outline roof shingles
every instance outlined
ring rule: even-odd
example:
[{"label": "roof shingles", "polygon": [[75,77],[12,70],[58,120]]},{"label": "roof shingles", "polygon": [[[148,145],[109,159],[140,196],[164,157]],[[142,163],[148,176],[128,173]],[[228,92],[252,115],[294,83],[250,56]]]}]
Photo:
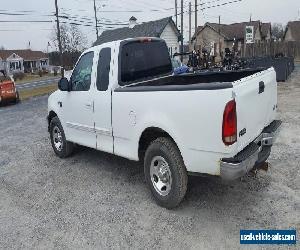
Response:
[{"label": "roof shingles", "polygon": [[[197,30],[196,34],[197,34],[203,30],[204,28],[208,26],[217,32],[220,30],[221,35],[225,37],[225,39],[229,40],[233,40],[235,39],[239,40],[243,40],[245,36],[245,30],[246,26],[254,26],[254,30],[256,31],[260,26],[260,21],[254,21],[250,22],[245,22],[229,24],[225,24],[211,23],[207,23],[203,26],[198,27]],[[194,37],[192,38],[195,38],[195,34]]]},{"label": "roof shingles", "polygon": [[[94,45],[99,45],[108,42],[126,39],[130,38],[143,37],[160,37],[160,36],[167,25],[168,23],[173,22],[171,17],[167,17],[162,19],[141,24],[136,25],[132,28],[127,27],[104,31],[97,40]],[[179,32],[177,29],[177,33],[179,37]]]},{"label": "roof shingles", "polygon": [[[244,39],[245,35],[245,30],[246,26],[254,26],[254,31],[255,29],[256,31],[259,26],[259,21],[253,21],[251,22],[247,22],[228,24],[230,25],[221,24],[220,29],[221,33],[225,35],[228,40],[234,40],[234,38],[238,40],[240,40]],[[218,30],[219,26],[219,24],[214,23],[210,23],[211,26],[216,30]]]},{"label": "roof shingles", "polygon": [[41,51],[34,51],[27,49],[29,50],[0,50],[0,58],[3,58],[1,59],[5,60],[13,54],[15,54],[21,57],[22,58],[26,61],[34,61],[36,60],[48,58],[48,55]]},{"label": "roof shingles", "polygon": [[300,21],[292,21],[288,23],[286,31],[287,31],[289,28],[293,39],[296,41],[300,41]]},{"label": "roof shingles", "polygon": [[262,36],[263,38],[267,38],[268,36],[268,32],[271,36],[271,23],[261,23],[261,30]]}]

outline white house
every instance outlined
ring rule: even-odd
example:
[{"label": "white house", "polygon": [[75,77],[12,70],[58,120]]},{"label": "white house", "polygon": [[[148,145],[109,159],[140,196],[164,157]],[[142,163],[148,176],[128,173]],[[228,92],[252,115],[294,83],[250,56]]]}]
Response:
[{"label": "white house", "polygon": [[137,23],[137,19],[135,17],[131,17],[129,21],[128,27],[120,28],[112,30],[108,30],[103,32],[95,43],[94,45],[99,45],[108,42],[130,38],[141,37],[157,37],[165,40],[171,55],[179,51],[180,33],[171,17],[164,18],[159,20],[147,22],[140,24]]},{"label": "white house", "polygon": [[8,74],[12,74],[16,72],[30,72],[41,69],[46,68],[48,68],[49,64],[49,59],[47,54],[46,54],[41,51],[23,50],[0,50],[0,70],[4,70]]}]

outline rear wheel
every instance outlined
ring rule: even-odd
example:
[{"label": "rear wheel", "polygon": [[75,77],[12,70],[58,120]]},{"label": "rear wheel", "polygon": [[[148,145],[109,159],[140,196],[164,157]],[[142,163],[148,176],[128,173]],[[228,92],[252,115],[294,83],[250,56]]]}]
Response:
[{"label": "rear wheel", "polygon": [[149,186],[154,197],[156,202],[161,206],[169,209],[177,207],[183,199],[186,193],[188,180],[186,168],[179,150],[176,145],[171,139],[167,138],[158,138],[157,140],[153,141],[146,151],[144,163],[144,167],[145,177],[146,181]]},{"label": "rear wheel", "polygon": [[74,145],[73,143],[67,141],[65,135],[63,128],[58,117],[55,117],[51,120],[50,125],[50,136],[51,142],[53,149],[57,156],[61,158],[65,158],[69,156],[73,153]]}]

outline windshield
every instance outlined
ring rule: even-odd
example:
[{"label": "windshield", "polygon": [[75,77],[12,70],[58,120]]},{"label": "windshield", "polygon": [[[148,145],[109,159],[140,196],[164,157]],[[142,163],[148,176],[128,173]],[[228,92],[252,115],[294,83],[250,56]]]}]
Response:
[{"label": "windshield", "polygon": [[121,66],[120,85],[124,85],[123,86],[132,82],[145,80],[150,78],[157,77],[163,75],[171,74],[172,70],[172,66],[170,58],[167,47],[164,41],[160,40],[153,40],[145,42],[139,40],[135,40],[132,42],[125,43],[121,49]]}]

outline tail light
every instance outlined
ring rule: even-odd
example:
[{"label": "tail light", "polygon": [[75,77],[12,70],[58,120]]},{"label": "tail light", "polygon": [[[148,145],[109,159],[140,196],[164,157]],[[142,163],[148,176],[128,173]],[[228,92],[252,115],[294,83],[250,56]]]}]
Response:
[{"label": "tail light", "polygon": [[152,39],[148,37],[140,37],[139,40],[141,43],[145,43],[153,41],[152,40]]},{"label": "tail light", "polygon": [[225,108],[223,116],[222,136],[222,137],[224,144],[228,146],[234,144],[237,140],[237,121],[236,104],[235,100],[230,100],[232,101],[228,102]]}]

